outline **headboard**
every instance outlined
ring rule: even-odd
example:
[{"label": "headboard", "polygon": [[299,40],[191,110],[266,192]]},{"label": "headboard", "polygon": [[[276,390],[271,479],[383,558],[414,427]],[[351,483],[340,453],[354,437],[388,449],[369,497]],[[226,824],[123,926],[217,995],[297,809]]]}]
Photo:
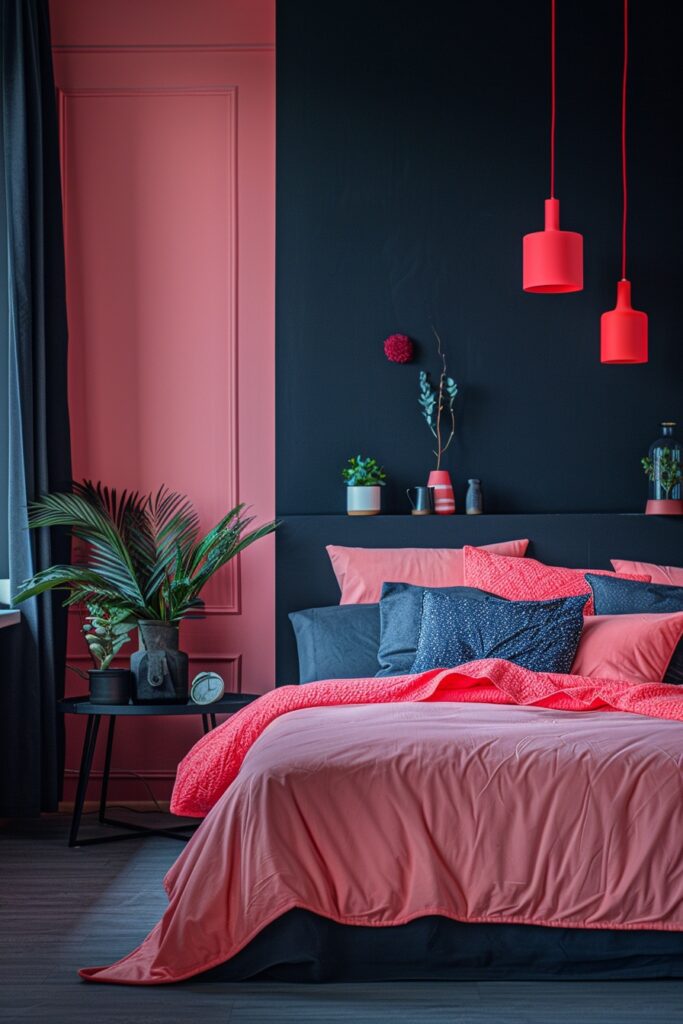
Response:
[{"label": "headboard", "polygon": [[592,568],[610,568],[610,558],[631,559],[671,565],[683,565],[683,517],[662,517],[637,514],[585,514],[442,516],[415,517],[408,515],[361,517],[318,515],[280,517],[281,526],[276,532],[276,675],[279,685],[298,682],[298,666],[295,639],[287,613],[306,608],[338,604],[339,590],[325,548],[329,544],[362,547],[460,547],[466,544],[477,545],[522,538],[530,538],[528,554],[550,564]]}]

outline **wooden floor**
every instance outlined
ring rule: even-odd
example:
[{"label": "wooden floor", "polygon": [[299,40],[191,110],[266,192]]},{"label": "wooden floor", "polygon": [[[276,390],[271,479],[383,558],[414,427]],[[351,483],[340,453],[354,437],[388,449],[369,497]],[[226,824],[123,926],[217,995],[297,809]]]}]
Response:
[{"label": "wooden floor", "polygon": [[69,850],[66,845],[67,820],[56,816],[0,829],[0,1020],[86,1024],[186,1024],[259,1024],[267,1022],[331,1024],[338,1022],[409,1024],[490,1024],[589,1024],[672,1024],[683,1021],[683,981],[567,983],[424,983],[293,986],[269,984],[186,983],[170,987],[132,988],[81,983],[76,974],[78,966],[108,963],[130,951],[158,919],[165,904],[160,879],[180,850],[180,844],[162,837]]}]

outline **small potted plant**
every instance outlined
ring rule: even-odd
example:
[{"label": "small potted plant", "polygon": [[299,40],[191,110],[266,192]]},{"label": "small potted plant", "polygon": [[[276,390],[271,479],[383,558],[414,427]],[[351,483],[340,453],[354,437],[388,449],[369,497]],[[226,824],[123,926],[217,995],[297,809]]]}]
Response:
[{"label": "small potted plant", "polygon": [[383,469],[374,458],[363,458],[359,455],[348,459],[348,466],[342,470],[342,476],[347,488],[347,515],[367,516],[379,514],[381,510],[381,488],[385,486],[386,474]]},{"label": "small potted plant", "polygon": [[673,434],[675,423],[665,421],[662,425],[662,435],[650,447],[648,456],[641,459],[641,464],[649,482],[649,494],[645,514],[674,515],[683,515],[683,501],[681,497],[681,449]]},{"label": "small potted plant", "polygon": [[83,630],[90,653],[97,667],[88,671],[90,690],[90,702],[94,704],[106,704],[119,705],[128,704],[131,694],[131,671],[126,668],[111,668],[111,663],[121,649],[130,639],[130,633],[135,624],[131,619],[129,609],[110,609],[93,604],[88,606],[88,612]]},{"label": "small potted plant", "polygon": [[436,443],[433,453],[436,458],[436,467],[429,473],[428,486],[434,489],[434,511],[438,514],[453,514],[455,510],[455,501],[453,488],[449,472],[441,467],[442,459],[452,442],[455,434],[455,424],[454,405],[458,390],[455,380],[448,375],[446,357],[442,350],[441,338],[438,333],[434,330],[441,367],[438,383],[432,383],[429,373],[422,370],[419,373],[419,403],[422,414]]}]

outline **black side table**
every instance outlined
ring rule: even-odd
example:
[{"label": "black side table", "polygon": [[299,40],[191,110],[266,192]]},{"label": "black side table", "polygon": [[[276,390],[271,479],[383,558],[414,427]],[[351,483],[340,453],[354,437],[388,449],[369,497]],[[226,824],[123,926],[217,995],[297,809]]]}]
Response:
[{"label": "black side table", "polygon": [[[216,714],[231,715],[256,699],[258,695],[230,693],[209,705],[200,705],[190,701],[185,704],[145,704],[109,705],[91,704],[87,696],[66,698],[58,702],[58,711],[63,714],[87,715],[87,721],[75,802],[68,843],[69,847],[90,845],[151,835],[160,835],[186,842],[197,826],[190,823],[166,828],[154,828],[136,825],[107,817],[107,797],[116,720],[121,716],[160,716],[201,715],[205,733],[216,727]],[[121,833],[79,840],[78,835],[101,720],[103,716],[109,717],[109,722],[99,806],[99,823],[117,827],[127,830]]]}]

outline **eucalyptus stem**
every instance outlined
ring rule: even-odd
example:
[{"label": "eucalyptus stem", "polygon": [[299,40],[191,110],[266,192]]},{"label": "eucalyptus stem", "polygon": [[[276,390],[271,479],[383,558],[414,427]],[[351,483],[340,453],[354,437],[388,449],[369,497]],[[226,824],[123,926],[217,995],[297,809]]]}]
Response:
[{"label": "eucalyptus stem", "polygon": [[[436,449],[432,452],[436,458],[436,470],[440,469],[444,455],[453,440],[455,433],[454,401],[458,391],[456,382],[448,376],[447,361],[440,335],[432,324],[432,331],[436,340],[437,350],[441,365],[439,375],[438,384],[432,383],[429,373],[422,370],[419,374],[419,402],[423,417],[436,441]],[[450,419],[450,431],[445,442],[442,420],[447,400]]]}]

